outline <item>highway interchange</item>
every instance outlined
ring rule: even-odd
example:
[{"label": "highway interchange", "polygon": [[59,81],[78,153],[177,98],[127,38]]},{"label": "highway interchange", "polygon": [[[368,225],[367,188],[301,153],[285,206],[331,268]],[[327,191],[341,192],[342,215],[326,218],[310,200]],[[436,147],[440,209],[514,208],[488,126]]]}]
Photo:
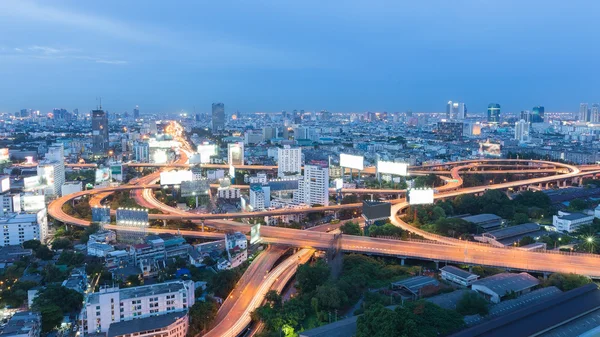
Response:
[{"label": "highway interchange", "polygon": [[[395,199],[390,200],[392,204],[392,223],[435,242],[414,242],[345,235],[341,241],[342,251],[393,256],[472,265],[483,265],[538,272],[572,272],[600,279],[600,256],[584,254],[565,254],[553,252],[533,252],[512,248],[501,248],[439,236],[419,230],[402,221],[397,215],[408,207],[404,190],[361,189],[356,191],[343,190],[343,194],[358,193],[397,195]],[[332,246],[333,234],[317,231],[306,231],[284,228],[262,226],[261,236],[264,243],[301,248],[297,253],[272,269],[274,263],[281,255],[281,249],[268,249],[253,263],[239,292],[226,300],[208,336],[234,336],[245,329],[250,321],[250,313],[263,302],[264,295],[269,289],[282,287],[282,282],[291,278],[299,261],[306,261],[314,249],[326,249]],[[506,189],[567,181],[593,175],[600,174],[600,167],[586,166],[584,171],[575,166],[545,161],[495,159],[497,160],[475,160],[431,165],[415,168],[413,172],[427,173],[436,168],[452,168],[443,172],[451,175],[446,184],[436,190],[435,199],[449,198],[462,194],[482,193],[489,189]],[[163,204],[154,197],[153,189],[158,189],[159,171],[120,186],[101,188],[78,192],[57,199],[50,204],[48,209],[51,216],[64,223],[80,226],[89,226],[89,221],[73,217],[63,211],[63,204],[88,194],[91,205],[99,205],[104,198],[117,191],[132,191],[135,199],[139,206],[161,210],[164,214],[150,214],[150,219],[192,221],[223,230],[237,230],[248,232],[250,226],[230,219],[269,216],[286,214],[328,211],[357,208],[363,204],[336,205],[303,209],[284,209],[247,213],[219,214],[199,214],[191,213]],[[463,188],[461,174],[468,172],[490,173],[476,170],[501,166],[505,168],[515,165],[517,170],[502,169],[503,173],[550,173],[551,175],[482,186]],[[169,233],[195,237],[222,238],[224,234],[212,231],[177,230],[164,228],[147,228],[150,233]],[[186,165],[188,155],[182,150],[180,157],[176,162],[161,168],[167,170]],[[104,227],[111,229],[127,230],[126,228],[110,225]],[[263,275],[262,279],[251,275]]]}]

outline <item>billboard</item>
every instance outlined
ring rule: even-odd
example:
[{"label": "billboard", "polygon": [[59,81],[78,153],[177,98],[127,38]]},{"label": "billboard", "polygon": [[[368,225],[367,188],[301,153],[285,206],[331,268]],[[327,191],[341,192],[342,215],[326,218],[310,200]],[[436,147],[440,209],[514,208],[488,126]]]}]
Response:
[{"label": "billboard", "polygon": [[202,195],[208,195],[209,189],[209,185],[208,180],[204,179],[205,180],[187,181],[182,181],[180,186],[181,190],[181,196],[186,197]]},{"label": "billboard", "polygon": [[365,169],[364,168],[364,160],[363,156],[359,156],[346,154],[341,153],[343,154],[340,154],[340,166],[346,168],[361,170]]},{"label": "billboard", "polygon": [[250,242],[251,246],[253,244],[259,243],[261,241],[260,232],[260,224],[256,224],[251,227],[251,235]]},{"label": "billboard", "polygon": [[343,179],[342,178],[339,178],[335,179],[335,187],[337,191],[338,189],[338,191],[342,189],[344,185]]},{"label": "billboard", "polygon": [[274,180],[267,182],[270,187],[271,191],[290,191],[297,190],[299,185],[297,179],[283,179],[279,180]]},{"label": "billboard", "polygon": [[91,208],[92,216],[92,222],[105,223],[110,223],[110,208],[108,207],[93,207]]},{"label": "billboard", "polygon": [[432,204],[434,201],[434,190],[432,189],[410,189],[408,193],[409,204],[412,205],[428,204]]},{"label": "billboard", "polygon": [[4,177],[0,177],[0,193],[3,193],[9,190],[10,190],[10,178],[7,176],[2,176]]},{"label": "billboard", "polygon": [[228,163],[231,165],[243,165],[244,163],[244,147],[243,143],[232,143],[228,144]]},{"label": "billboard", "polygon": [[8,161],[10,159],[9,152],[8,148],[0,148],[0,162]]},{"label": "billboard", "polygon": [[189,170],[172,170],[174,171],[160,172],[160,185],[180,185],[184,181],[189,181],[193,180],[193,173]]},{"label": "billboard", "polygon": [[166,151],[164,150],[155,150],[152,157],[153,163],[162,164],[166,163],[168,159],[168,156]]},{"label": "billboard", "polygon": [[22,200],[23,206],[22,208],[24,212],[37,211],[43,209],[46,207],[44,195],[23,195]]},{"label": "billboard", "polygon": [[368,221],[373,221],[386,219],[391,216],[391,203],[387,202],[373,201],[369,201],[363,200],[362,214],[364,218]]},{"label": "billboard", "polygon": [[205,143],[197,146],[197,151],[200,156],[200,163],[204,164],[205,163],[210,163],[210,157],[216,155],[217,155],[218,151],[217,146],[214,144],[209,144]]},{"label": "billboard", "polygon": [[122,165],[120,164],[115,164],[110,166],[111,175],[121,175],[122,173]]},{"label": "billboard", "polygon": [[95,183],[98,184],[102,183],[103,182],[110,181],[110,168],[97,168],[95,174]]},{"label": "billboard", "polygon": [[378,161],[377,164],[377,173],[405,176],[407,175],[408,164],[404,163],[400,163],[385,161]]},{"label": "billboard", "polygon": [[28,177],[24,177],[23,179],[24,189],[27,190],[32,189],[38,186],[39,184],[39,177],[37,176],[32,176]]},{"label": "billboard", "polygon": [[148,210],[143,209],[120,208],[116,210],[116,221],[117,225],[122,225],[126,226],[130,225],[135,226],[147,226],[149,221]]}]

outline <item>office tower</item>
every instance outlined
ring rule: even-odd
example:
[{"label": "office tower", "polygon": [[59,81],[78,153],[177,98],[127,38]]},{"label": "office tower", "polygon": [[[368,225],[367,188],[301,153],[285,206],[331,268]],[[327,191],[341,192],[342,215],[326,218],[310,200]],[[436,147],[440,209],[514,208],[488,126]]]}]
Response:
[{"label": "office tower", "polygon": [[529,110],[522,110],[520,114],[520,119],[525,121],[527,122],[531,122],[531,114]]},{"label": "office tower", "polygon": [[195,114],[195,120],[196,122],[200,122],[201,121],[201,117],[200,114]]},{"label": "office tower", "polygon": [[[99,292],[90,293],[86,296],[82,311],[82,327],[84,335],[102,333],[106,335],[108,331],[113,330],[115,325],[119,325],[121,332],[127,328],[132,329],[138,328],[145,332],[150,326],[154,327],[157,323],[178,312],[185,317],[178,328],[164,334],[153,335],[136,329],[131,335],[136,336],[185,336],[188,324],[187,314],[188,310],[195,303],[194,282],[190,280],[175,280],[155,284],[121,289],[107,286],[101,287]],[[108,333],[111,336],[119,336],[122,334]],[[122,322],[128,322],[125,326]]]},{"label": "office tower", "polygon": [[515,123],[515,136],[514,138],[520,142],[525,142],[529,141],[529,135],[530,123],[526,121],[522,118],[521,120]]},{"label": "office tower", "polygon": [[235,142],[237,143],[232,143],[228,144],[228,163],[231,165],[244,165],[244,144],[241,142]]},{"label": "office tower", "polygon": [[275,138],[277,138],[277,128],[273,127],[263,127],[263,138],[265,141],[269,141]]},{"label": "office tower", "polygon": [[150,152],[149,143],[144,141],[145,142],[137,142],[137,140],[134,144],[133,148],[134,156],[135,160],[140,163],[145,163],[149,162],[150,158]]},{"label": "office tower", "polygon": [[580,103],[579,114],[579,118],[577,119],[581,122],[585,122],[589,121],[588,116],[588,104],[586,103]]},{"label": "office tower", "polygon": [[466,119],[467,115],[467,109],[465,103],[457,103],[458,105],[457,110],[456,117],[458,120],[462,120]]},{"label": "office tower", "polygon": [[282,119],[286,119],[287,117],[287,112],[286,110],[282,110],[281,114],[282,118]]},{"label": "office tower", "polygon": [[270,207],[270,200],[271,202],[270,193],[270,186],[266,183],[254,183],[250,185],[249,198],[250,207],[254,211],[263,210],[266,208]]},{"label": "office tower", "polygon": [[92,110],[92,152],[97,155],[103,155],[108,153],[109,147],[109,138],[108,117],[108,113],[104,111],[100,108],[97,110]]},{"label": "office tower", "polygon": [[304,110],[300,110],[299,114],[296,114],[294,118],[294,123],[297,124],[301,124],[304,113]]},{"label": "office tower", "polygon": [[292,148],[288,145],[286,145],[282,148],[278,148],[278,176],[279,178],[292,175],[299,175],[301,172],[302,161],[301,148]]},{"label": "office tower", "polygon": [[226,121],[225,115],[224,104],[222,103],[213,103],[212,106],[212,130],[213,132],[226,130],[225,129],[225,119]]},{"label": "office tower", "polygon": [[500,121],[500,104],[494,103],[492,103],[488,105],[487,114],[488,123],[493,123],[498,124]]},{"label": "office tower", "polygon": [[309,128],[305,127],[298,127],[294,128],[294,139],[298,140],[299,139],[309,139]]},{"label": "office tower", "polygon": [[133,110],[133,118],[136,120],[140,118],[140,114],[139,107],[137,104],[136,106]]},{"label": "office tower", "polygon": [[530,120],[531,123],[542,123],[544,122],[544,118],[545,110],[543,106],[536,106],[534,107],[533,107]]},{"label": "office tower", "polygon": [[464,126],[462,122],[448,121],[441,121],[437,123],[437,137],[442,140],[449,141],[459,140],[462,139]]},{"label": "office tower", "polygon": [[65,172],[64,151],[64,147],[62,143],[55,143],[49,147],[45,159],[39,162],[37,168],[37,174],[40,185],[46,185],[45,194],[52,196],[60,196],[62,186],[65,182]]},{"label": "office tower", "polygon": [[589,115],[589,122],[594,123],[600,123],[600,105],[597,103],[593,103],[592,106],[591,111]]},{"label": "office tower", "polygon": [[446,108],[446,119],[451,119],[452,117],[453,103],[452,101],[448,101]]},{"label": "office tower", "polygon": [[323,121],[327,121],[331,119],[331,114],[330,112],[326,110],[322,110],[320,114],[321,116],[321,120]]},{"label": "office tower", "polygon": [[24,118],[29,117],[30,117],[30,113],[31,114],[29,109],[21,109],[18,117]]},{"label": "office tower", "polygon": [[298,189],[296,193],[294,193],[294,201],[297,202],[304,203],[311,206],[316,204],[325,206],[329,206],[329,168],[315,165],[305,165],[303,179],[298,180]]}]

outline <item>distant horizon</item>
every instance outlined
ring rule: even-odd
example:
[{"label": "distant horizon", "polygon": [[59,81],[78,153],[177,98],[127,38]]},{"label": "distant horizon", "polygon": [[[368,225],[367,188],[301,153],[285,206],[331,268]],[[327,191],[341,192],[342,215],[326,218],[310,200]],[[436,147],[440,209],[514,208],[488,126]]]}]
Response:
[{"label": "distant horizon", "polygon": [[348,0],[342,5],[311,0],[299,2],[214,2],[148,3],[142,0],[97,2],[69,0],[51,2],[39,0],[2,0],[0,4],[0,29],[7,32],[0,41],[0,111],[11,113],[27,107],[49,112],[54,107],[77,107],[84,112],[94,105],[96,97],[103,97],[103,106],[110,111],[131,111],[137,103],[143,112],[186,111],[209,112],[212,101],[224,101],[227,111],[278,111],[285,107],[348,112],[421,110],[425,112],[443,111],[447,100],[465,102],[469,110],[483,112],[489,103],[500,103],[504,112],[518,112],[542,104],[547,110],[577,112],[579,103],[600,101],[600,72],[599,45],[594,42],[600,34],[600,26],[592,25],[600,9],[600,1],[584,1],[574,5],[559,1],[497,1],[371,2]]}]

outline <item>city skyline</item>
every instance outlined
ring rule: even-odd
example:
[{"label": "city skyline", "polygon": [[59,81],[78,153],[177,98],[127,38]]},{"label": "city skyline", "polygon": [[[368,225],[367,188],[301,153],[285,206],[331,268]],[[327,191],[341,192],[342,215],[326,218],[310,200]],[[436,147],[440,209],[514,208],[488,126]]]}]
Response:
[{"label": "city skyline", "polygon": [[[576,112],[579,102],[593,102],[599,85],[580,78],[594,78],[597,62],[593,57],[596,46],[586,44],[595,37],[597,28],[584,25],[600,5],[590,1],[575,8],[559,2],[531,2],[471,3],[401,4],[391,3],[375,5],[354,1],[343,7],[312,2],[285,5],[274,2],[258,4],[203,4],[185,3],[177,8],[168,5],[144,6],[139,2],[94,4],[66,0],[54,3],[22,1],[5,1],[0,4],[0,27],[15,33],[0,39],[0,76],[13,79],[0,84],[0,91],[11,100],[3,100],[0,111],[10,113],[25,107],[48,111],[56,107],[89,111],[95,106],[95,97],[103,96],[108,111],[131,111],[139,103],[142,113],[186,110],[207,113],[212,102],[226,102],[229,111],[277,111],[294,106],[307,111],[404,111],[443,112],[443,103],[450,99],[467,103],[473,113],[483,112],[489,103],[498,101],[506,112],[517,112],[542,103],[550,111]],[[589,53],[569,53],[586,45]],[[542,22],[530,18],[545,17]]]}]

